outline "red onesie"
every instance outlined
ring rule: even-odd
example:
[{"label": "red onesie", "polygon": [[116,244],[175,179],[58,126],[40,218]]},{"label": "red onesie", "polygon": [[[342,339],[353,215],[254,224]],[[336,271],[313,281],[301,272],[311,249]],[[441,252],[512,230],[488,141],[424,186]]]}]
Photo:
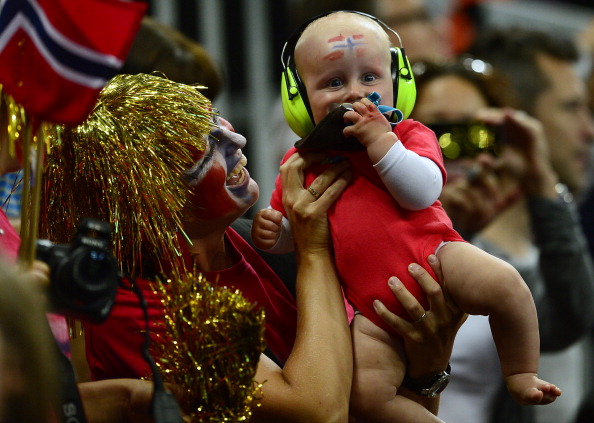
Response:
[{"label": "red onesie", "polygon": [[[226,236],[235,252],[241,257],[240,261],[230,268],[217,272],[203,273],[209,281],[221,281],[220,284],[240,290],[249,301],[256,303],[265,308],[266,336],[266,344],[283,363],[292,351],[296,330],[296,307],[294,298],[283,283],[246,241],[232,229],[227,229]],[[115,305],[108,319],[102,324],[85,324],[86,353],[93,380],[128,377],[137,378],[150,375],[150,368],[143,358],[141,351],[145,328],[142,311],[135,293],[131,289],[119,288]],[[151,332],[162,334],[163,309],[159,295],[154,294],[147,280],[137,280],[147,302]]]},{"label": "red onesie", "polygon": [[[347,298],[356,309],[379,326],[394,334],[393,330],[381,320],[373,308],[373,300],[378,299],[399,316],[410,318],[402,306],[397,302],[387,283],[390,276],[397,276],[424,307],[428,306],[426,298],[420,286],[407,272],[408,264],[415,262],[423,266],[435,277],[427,262],[428,255],[435,253],[437,247],[444,241],[463,241],[462,237],[454,230],[451,222],[439,201],[424,209],[413,211],[402,208],[390,194],[371,163],[366,149],[354,151],[329,151],[329,155],[339,155],[350,159],[353,176],[349,186],[329,211],[329,219],[333,241],[336,266]],[[408,119],[398,124],[393,130],[406,148],[430,159],[438,165],[442,172],[444,183],[446,174],[440,149],[433,132],[418,122]],[[277,176],[276,187],[272,195],[271,207],[283,212],[281,179]],[[304,178],[307,187],[325,167],[321,165],[309,168]],[[292,147],[285,156],[284,161],[297,150]]]}]

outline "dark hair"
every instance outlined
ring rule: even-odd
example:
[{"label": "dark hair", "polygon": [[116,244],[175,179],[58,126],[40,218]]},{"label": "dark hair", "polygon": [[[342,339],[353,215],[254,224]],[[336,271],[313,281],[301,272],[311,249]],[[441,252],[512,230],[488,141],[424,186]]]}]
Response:
[{"label": "dark hair", "polygon": [[504,96],[508,90],[502,90],[502,85],[507,82],[503,80],[493,71],[493,67],[488,62],[465,55],[454,61],[418,61],[413,65],[413,69],[418,96],[427,84],[436,79],[447,76],[456,76],[470,83],[484,96],[485,100],[490,107],[501,107],[507,104],[507,100]]},{"label": "dark hair", "polygon": [[538,57],[545,55],[563,61],[572,63],[578,60],[579,52],[573,40],[559,36],[553,36],[540,30],[517,28],[491,28],[478,35],[475,41],[468,51],[472,56],[486,61],[492,64],[496,73],[503,76],[508,82],[512,97],[512,103],[506,105],[532,113],[536,98],[549,87],[549,81],[539,66]]},{"label": "dark hair", "polygon": [[144,18],[120,73],[131,74],[143,73],[150,74],[154,72],[162,73],[168,79],[180,83],[191,85],[198,84],[208,87],[202,91],[205,96],[212,101],[221,90],[223,83],[222,71],[205,49],[201,45],[175,29],[159,22],[149,17]]}]

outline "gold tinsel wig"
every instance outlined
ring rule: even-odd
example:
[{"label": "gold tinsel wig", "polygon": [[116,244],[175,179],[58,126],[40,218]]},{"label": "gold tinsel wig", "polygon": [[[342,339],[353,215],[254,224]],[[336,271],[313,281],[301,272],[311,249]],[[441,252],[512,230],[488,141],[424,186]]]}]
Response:
[{"label": "gold tinsel wig", "polygon": [[198,87],[177,83],[162,77],[144,74],[114,76],[101,92],[97,103],[86,121],[75,127],[56,125],[48,133],[49,147],[44,175],[45,185],[41,208],[40,237],[59,243],[71,242],[81,218],[91,217],[112,223],[114,253],[124,272],[134,277],[141,275],[141,263],[165,263],[175,269],[182,265],[178,233],[181,227],[182,210],[187,201],[189,190],[181,176],[206,149],[206,138],[213,126],[213,111],[210,101],[200,93]]},{"label": "gold tinsel wig", "polygon": [[195,87],[174,82],[158,76],[140,74],[115,76],[104,88],[95,107],[86,121],[77,127],[55,126],[49,130],[39,235],[56,243],[70,243],[82,217],[91,217],[112,223],[113,249],[122,271],[134,278],[142,276],[145,263],[160,263],[161,267],[155,269],[158,282],[153,285],[161,294],[164,307],[164,335],[152,347],[165,381],[179,385],[187,391],[184,407],[194,421],[248,421],[261,386],[253,381],[260,353],[264,350],[264,312],[245,300],[239,292],[210,284],[191,269],[185,269],[181,255],[182,210],[189,200],[190,191],[183,178],[183,172],[190,167],[205,153],[207,137],[214,125],[214,112],[210,103]]}]

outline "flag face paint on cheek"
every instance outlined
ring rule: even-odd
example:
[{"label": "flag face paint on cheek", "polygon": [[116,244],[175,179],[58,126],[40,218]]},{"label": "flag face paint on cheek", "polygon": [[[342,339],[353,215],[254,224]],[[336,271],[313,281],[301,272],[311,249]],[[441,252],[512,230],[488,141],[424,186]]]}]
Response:
[{"label": "flag face paint on cheek", "polygon": [[203,219],[214,219],[225,216],[239,207],[237,201],[232,197],[225,184],[227,175],[223,166],[215,160],[210,168],[199,183],[192,188],[191,202],[193,206],[193,210],[196,216]]}]

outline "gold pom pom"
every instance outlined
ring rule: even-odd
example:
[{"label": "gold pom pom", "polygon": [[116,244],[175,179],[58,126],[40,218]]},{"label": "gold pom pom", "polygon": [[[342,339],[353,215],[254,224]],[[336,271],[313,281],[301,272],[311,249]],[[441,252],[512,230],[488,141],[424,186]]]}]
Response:
[{"label": "gold pom pom", "polygon": [[265,348],[264,331],[264,310],[258,310],[238,292],[210,284],[200,275],[195,278],[190,277],[183,281],[175,281],[160,285],[156,288],[162,295],[165,308],[165,335],[152,345],[152,352],[161,370],[164,382],[179,385],[187,391],[186,401],[180,406],[190,415],[192,422],[229,422],[248,421],[261,393],[261,385],[254,381],[260,355]]}]

